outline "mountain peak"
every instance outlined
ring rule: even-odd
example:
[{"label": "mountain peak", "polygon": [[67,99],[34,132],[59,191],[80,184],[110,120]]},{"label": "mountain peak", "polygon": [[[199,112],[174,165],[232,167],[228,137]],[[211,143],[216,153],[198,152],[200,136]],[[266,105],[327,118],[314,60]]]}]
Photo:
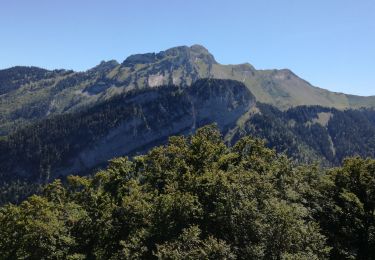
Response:
[{"label": "mountain peak", "polygon": [[207,64],[217,64],[217,63],[214,57],[205,47],[201,45],[196,44],[189,47],[187,46],[179,46],[168,49],[164,51],[160,51],[159,53],[152,53],[138,54],[132,55],[125,59],[126,60],[122,63],[127,66],[131,66],[137,64],[145,64],[154,63],[165,59],[169,59],[188,62],[195,62],[199,60]]},{"label": "mountain peak", "polygon": [[209,53],[208,49],[206,48],[202,45],[198,44],[193,44],[195,45],[190,46],[190,50],[191,49],[198,52],[202,52]]},{"label": "mountain peak", "polygon": [[101,64],[99,64],[93,68],[88,71],[92,72],[106,72],[112,69],[118,65],[119,63],[115,60],[113,60],[105,61],[104,60],[99,63]]},{"label": "mountain peak", "polygon": [[165,53],[185,56],[185,58],[191,59],[190,60],[190,61],[195,62],[199,60],[203,61],[204,63],[212,65],[213,64],[217,64],[217,61],[216,61],[214,56],[203,46],[198,44],[195,44],[189,47],[187,46],[180,46],[169,49],[165,51]]}]

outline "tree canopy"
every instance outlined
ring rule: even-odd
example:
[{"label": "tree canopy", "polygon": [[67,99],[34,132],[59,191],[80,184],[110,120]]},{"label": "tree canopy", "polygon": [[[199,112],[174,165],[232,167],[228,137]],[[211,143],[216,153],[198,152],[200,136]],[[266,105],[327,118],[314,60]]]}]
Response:
[{"label": "tree canopy", "polygon": [[129,159],[125,157],[113,159],[107,168],[90,177],[68,176],[67,183],[57,180],[44,187],[41,195],[33,195],[19,205],[7,204],[0,209],[0,259],[330,259],[373,259],[375,255],[374,232],[375,160],[355,158],[345,160],[344,166],[325,171],[314,165],[298,166],[285,156],[265,147],[262,141],[245,136],[230,148],[226,146],[218,129],[211,125],[198,129],[194,135],[188,137],[180,136],[170,138],[168,144],[154,148],[146,154]]}]

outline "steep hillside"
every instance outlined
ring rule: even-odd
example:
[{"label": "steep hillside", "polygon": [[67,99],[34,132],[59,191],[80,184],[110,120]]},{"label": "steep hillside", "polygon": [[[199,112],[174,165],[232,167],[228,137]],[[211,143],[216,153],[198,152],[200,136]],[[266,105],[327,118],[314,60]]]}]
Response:
[{"label": "steep hillside", "polygon": [[190,47],[184,46],[172,48],[158,53],[152,53],[131,55],[121,63],[114,61],[102,62],[97,66],[85,72],[78,72],[61,70],[55,71],[48,71],[43,69],[18,67],[0,71],[0,135],[5,135],[16,128],[30,122],[58,114],[77,111],[83,108],[89,107],[122,93],[135,89],[165,85],[176,85],[187,88],[197,80],[203,78],[230,79],[243,82],[255,96],[259,102],[270,104],[284,110],[293,106],[306,105],[317,105],[341,109],[348,108],[375,107],[375,97],[363,97],[336,93],[315,87],[297,76],[289,70],[258,70],[249,64],[231,65],[220,65],[209,51],[200,45],[194,45]]},{"label": "steep hillside", "polygon": [[17,179],[22,179],[44,182],[61,175],[88,170],[105,162],[111,158],[143,151],[157,144],[164,143],[170,135],[192,133],[196,127],[216,122],[221,130],[225,132],[234,126],[240,117],[255,105],[255,99],[243,84],[235,81],[213,80],[197,80],[190,88],[179,88],[175,86],[167,86],[130,91],[82,112],[55,116],[19,130],[9,136],[0,142],[0,169],[2,182]]},{"label": "steep hillside", "polygon": [[44,118],[47,114],[48,108],[52,99],[53,94],[51,90],[60,80],[65,78],[72,74],[72,71],[58,70],[53,71],[32,67],[14,67],[6,70],[0,70],[0,135],[4,135],[18,126],[25,122],[29,122],[35,119]]}]

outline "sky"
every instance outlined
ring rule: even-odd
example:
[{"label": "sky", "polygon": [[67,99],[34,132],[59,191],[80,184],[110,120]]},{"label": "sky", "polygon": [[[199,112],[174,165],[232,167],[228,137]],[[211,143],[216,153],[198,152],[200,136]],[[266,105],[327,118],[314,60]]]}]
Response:
[{"label": "sky", "polygon": [[127,0],[0,0],[0,69],[18,65],[36,66],[51,69],[63,68],[84,71],[105,60],[115,59],[121,62],[128,56],[136,53],[157,52],[174,46],[200,44],[205,46],[215,57],[218,62],[224,64],[236,64],[248,62],[258,69],[275,69],[288,68],[312,84],[333,91],[361,95],[375,95],[375,0],[369,0]]}]

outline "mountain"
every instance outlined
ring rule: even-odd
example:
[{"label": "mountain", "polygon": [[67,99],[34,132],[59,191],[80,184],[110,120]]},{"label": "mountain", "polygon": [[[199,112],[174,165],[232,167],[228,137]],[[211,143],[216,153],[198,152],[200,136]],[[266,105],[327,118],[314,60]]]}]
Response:
[{"label": "mountain", "polygon": [[196,128],[207,124],[216,123],[223,134],[226,144],[232,145],[241,138],[249,135],[264,139],[269,147],[285,153],[298,163],[309,163],[317,161],[321,166],[339,166],[347,156],[375,157],[375,111],[373,107],[374,97],[361,97],[335,93],[314,87],[288,70],[257,70],[249,64],[235,65],[221,65],[203,46],[196,45],[189,47],[183,46],[156,53],[132,55],[121,63],[114,61],[105,61],[85,72],[76,72],[68,70],[48,70],[32,67],[16,67],[0,71],[0,204],[9,201],[18,201],[35,190],[37,185],[70,174],[88,174],[97,168],[103,168],[111,158],[142,153],[157,145],[164,144],[171,135],[186,135],[194,132]]},{"label": "mountain", "polygon": [[0,71],[0,135],[5,135],[17,128],[28,123],[54,115],[81,110],[106,100],[118,94],[133,90],[164,85],[176,85],[182,87],[190,87],[196,80],[204,78],[227,79],[240,81],[251,91],[258,101],[275,106],[282,110],[301,105],[316,105],[341,109],[367,107],[375,107],[375,97],[363,97],[332,92],[313,86],[287,69],[279,70],[258,70],[248,63],[237,65],[225,65],[219,64],[208,50],[198,44],[190,47],[182,46],[173,48],[157,53],[152,53],[131,55],[121,63],[114,61],[101,62],[98,66],[84,72],[76,72],[68,70],[56,70],[52,71],[31,67],[16,67]]}]

